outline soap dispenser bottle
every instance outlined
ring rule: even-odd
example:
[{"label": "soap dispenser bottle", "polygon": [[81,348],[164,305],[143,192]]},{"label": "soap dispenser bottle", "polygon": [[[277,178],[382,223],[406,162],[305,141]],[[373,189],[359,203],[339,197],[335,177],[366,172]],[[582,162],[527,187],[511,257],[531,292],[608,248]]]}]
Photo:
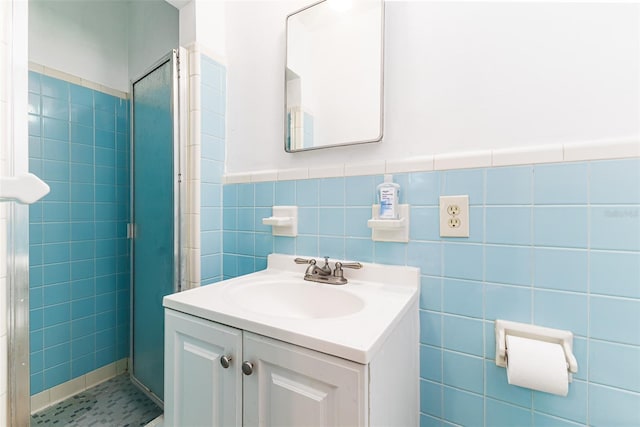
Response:
[{"label": "soap dispenser bottle", "polygon": [[398,208],[399,193],[400,185],[393,182],[393,178],[391,174],[384,174],[384,182],[377,186],[377,195],[380,206],[379,217],[381,219],[398,219],[399,215],[398,214],[399,206]]}]

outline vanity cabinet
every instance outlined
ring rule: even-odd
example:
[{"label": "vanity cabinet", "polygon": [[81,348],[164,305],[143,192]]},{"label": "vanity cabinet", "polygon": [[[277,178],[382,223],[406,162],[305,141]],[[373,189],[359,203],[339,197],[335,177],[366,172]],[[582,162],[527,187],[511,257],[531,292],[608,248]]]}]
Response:
[{"label": "vanity cabinet", "polygon": [[[368,366],[343,359],[168,309],[165,312],[165,426],[367,426]],[[227,358],[226,369],[221,362],[223,357]]]}]

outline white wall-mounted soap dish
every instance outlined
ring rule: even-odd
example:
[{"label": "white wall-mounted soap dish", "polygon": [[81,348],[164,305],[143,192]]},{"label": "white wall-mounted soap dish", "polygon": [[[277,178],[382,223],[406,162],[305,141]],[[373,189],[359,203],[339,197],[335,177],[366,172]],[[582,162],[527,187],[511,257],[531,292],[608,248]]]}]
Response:
[{"label": "white wall-mounted soap dish", "polygon": [[297,236],[298,214],[298,206],[273,206],[272,211],[272,216],[270,217],[262,218],[262,224],[272,227],[272,234],[275,236],[280,236],[293,237]]}]

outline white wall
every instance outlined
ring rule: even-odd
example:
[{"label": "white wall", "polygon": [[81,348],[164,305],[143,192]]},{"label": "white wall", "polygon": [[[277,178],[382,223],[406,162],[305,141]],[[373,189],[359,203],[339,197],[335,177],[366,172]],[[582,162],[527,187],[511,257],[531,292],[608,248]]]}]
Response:
[{"label": "white wall", "polygon": [[128,59],[127,2],[89,1],[72,1],[29,0],[29,60],[33,62],[77,76],[124,92],[128,92]]},{"label": "white wall", "polygon": [[130,79],[135,78],[172,49],[178,47],[178,11],[163,0],[131,1],[133,2],[100,0],[89,1],[67,0],[63,1],[29,0],[29,61],[128,93]]},{"label": "white wall", "polygon": [[128,31],[129,35],[128,46],[128,75],[130,80],[136,79],[158,60],[172,50],[178,48],[179,32],[178,26],[179,16],[178,10],[163,0],[153,1],[132,1],[129,6],[128,13]]},{"label": "white wall", "polygon": [[228,73],[227,173],[330,165],[339,160],[368,162],[450,152],[639,137],[640,16],[638,4],[523,2],[386,2],[385,133],[382,143],[301,153],[288,154],[283,151],[284,44],[285,16],[308,2],[296,1],[226,2]]}]

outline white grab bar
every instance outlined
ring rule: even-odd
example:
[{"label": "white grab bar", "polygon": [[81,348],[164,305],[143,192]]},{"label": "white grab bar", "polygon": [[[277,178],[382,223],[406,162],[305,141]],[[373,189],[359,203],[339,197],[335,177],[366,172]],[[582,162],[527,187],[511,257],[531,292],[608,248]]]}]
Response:
[{"label": "white grab bar", "polygon": [[28,173],[14,177],[0,177],[0,202],[5,201],[15,201],[24,204],[32,204],[48,194],[51,188],[43,181],[34,174]]}]

